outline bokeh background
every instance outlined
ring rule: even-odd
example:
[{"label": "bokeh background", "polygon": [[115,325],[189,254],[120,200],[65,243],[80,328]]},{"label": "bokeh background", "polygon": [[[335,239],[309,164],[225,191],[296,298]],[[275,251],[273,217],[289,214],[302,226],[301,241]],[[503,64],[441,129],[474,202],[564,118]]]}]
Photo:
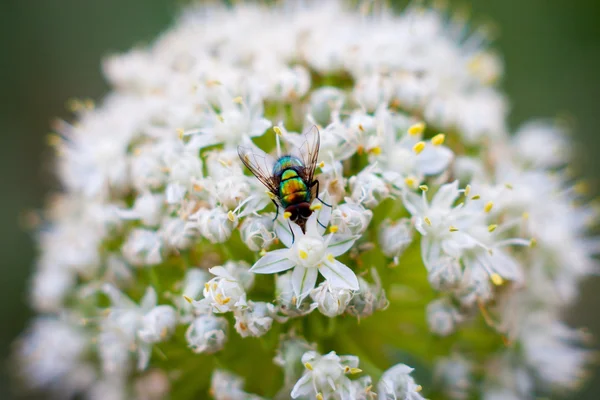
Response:
[{"label": "bokeh background", "polygon": [[[56,188],[51,169],[51,154],[45,143],[51,120],[56,117],[69,117],[65,104],[70,97],[101,99],[108,89],[101,75],[100,61],[106,55],[149,42],[172,23],[184,0],[104,0],[100,1],[64,0],[2,0],[0,6],[0,243],[2,249],[0,261],[0,399],[11,399],[8,375],[12,367],[8,358],[10,344],[24,327],[31,313],[27,305],[27,287],[36,252],[32,233],[23,228],[22,220],[26,211],[43,207],[45,196]],[[510,123],[514,127],[529,117],[563,117],[572,122],[575,140],[581,147],[573,167],[589,180],[592,196],[599,193],[600,163],[600,0],[559,1],[555,0],[472,0],[449,5],[462,10],[469,10],[475,23],[493,22],[499,35],[494,45],[504,57],[506,70],[503,86],[511,101]],[[600,278],[593,278],[583,283],[581,300],[575,308],[565,313],[569,323],[586,326],[600,339]],[[590,400],[600,398],[600,369],[596,367],[594,375],[580,393],[571,398]]]}]

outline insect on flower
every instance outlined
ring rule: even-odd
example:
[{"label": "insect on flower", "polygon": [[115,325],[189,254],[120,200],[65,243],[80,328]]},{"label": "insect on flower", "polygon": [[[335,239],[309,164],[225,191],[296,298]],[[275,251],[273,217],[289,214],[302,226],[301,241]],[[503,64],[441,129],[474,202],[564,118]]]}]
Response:
[{"label": "insect on flower", "polygon": [[257,149],[239,146],[238,151],[241,160],[246,166],[267,188],[271,198],[276,207],[276,220],[280,207],[284,209],[284,218],[296,223],[305,232],[306,222],[316,207],[310,204],[315,198],[328,207],[332,207],[319,198],[319,181],[313,177],[317,164],[320,142],[318,127],[314,126],[303,134],[304,141],[301,146],[293,148],[289,154],[281,155],[278,145],[278,158],[276,159]]}]

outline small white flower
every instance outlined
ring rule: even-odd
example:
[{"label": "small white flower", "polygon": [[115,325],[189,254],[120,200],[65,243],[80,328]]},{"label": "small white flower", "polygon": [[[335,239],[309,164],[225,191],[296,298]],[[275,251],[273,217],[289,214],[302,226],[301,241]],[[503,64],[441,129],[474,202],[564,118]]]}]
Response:
[{"label": "small white flower", "polygon": [[278,310],[284,317],[279,316],[278,321],[283,322],[287,321],[287,317],[294,317],[306,315],[312,312],[318,306],[314,303],[309,304],[309,300],[299,302],[295,294],[293,286],[293,271],[290,271],[276,276],[276,287],[275,291],[276,295],[276,302],[278,306]]},{"label": "small white flower", "polygon": [[324,399],[334,399],[351,400],[355,398],[354,392],[355,388],[347,375],[359,373],[362,371],[358,368],[359,361],[358,357],[352,356],[337,356],[335,352],[331,352],[323,356],[313,351],[308,351],[302,357],[302,362],[306,369],[303,375],[295,385],[291,393],[291,397],[295,399],[301,396],[320,396]]},{"label": "small white flower", "polygon": [[209,272],[216,276],[206,283],[203,293],[205,299],[212,307],[214,313],[223,313],[245,308],[247,306],[246,297],[246,293],[244,289],[234,276],[229,273],[225,268],[221,266],[210,268]]},{"label": "small white flower", "polygon": [[463,400],[468,398],[473,385],[472,373],[473,369],[473,364],[465,358],[455,353],[452,357],[443,358],[436,362],[434,373],[434,378],[438,385],[449,398],[457,400]]},{"label": "small white flower", "polygon": [[180,321],[189,323],[193,317],[193,305],[189,300],[197,299],[203,292],[206,283],[211,279],[211,275],[205,270],[198,268],[189,268],[186,272],[183,282],[183,286],[181,296],[177,296],[174,300],[179,313],[179,319]]},{"label": "small white flower", "polygon": [[37,270],[34,274],[31,285],[31,305],[39,312],[57,312],[62,307],[65,297],[76,281],[76,277],[72,272],[65,268],[44,267]]},{"label": "small white flower", "polygon": [[414,369],[404,364],[398,364],[385,371],[377,386],[378,390],[379,400],[424,400],[424,398],[420,395],[421,387],[415,383],[414,379],[409,375]]},{"label": "small white flower", "polygon": [[568,139],[565,133],[557,126],[541,121],[533,121],[525,124],[519,128],[514,137],[512,147],[520,160],[527,165],[534,168],[552,168],[562,166],[568,161],[571,151]]},{"label": "small white flower", "polygon": [[186,332],[186,341],[194,353],[206,353],[211,354],[221,350],[224,346],[227,339],[227,332],[228,324],[226,319],[221,317],[217,317],[210,315],[201,315],[192,321]]},{"label": "small white flower", "polygon": [[347,313],[357,318],[362,318],[370,316],[377,310],[383,310],[387,308],[389,304],[389,302],[386,297],[385,291],[381,286],[381,281],[376,269],[372,267],[371,273],[374,283],[371,284],[361,277],[358,277],[359,285],[359,290],[354,293],[346,310]]},{"label": "small white flower", "polygon": [[309,110],[310,115],[320,124],[324,126],[327,126],[331,120],[331,115],[333,112],[337,112],[341,109],[345,102],[345,93],[338,88],[325,86],[313,91],[311,95]]},{"label": "small white flower", "polygon": [[126,210],[119,210],[118,213],[121,218],[125,219],[140,220],[142,224],[149,227],[153,227],[159,224],[162,218],[165,200],[163,195],[148,192],[139,195],[136,199],[133,208]]},{"label": "small white flower", "polygon": [[273,322],[273,318],[270,316],[269,303],[261,302],[256,302],[248,301],[248,307],[244,309],[240,309],[235,312],[235,330],[243,337],[249,337],[247,336],[260,337],[269,331]]},{"label": "small white flower", "polygon": [[293,290],[299,304],[315,286],[319,271],[333,287],[358,290],[358,282],[355,274],[351,269],[335,259],[335,257],[343,254],[350,249],[358,237],[354,236],[337,236],[330,234],[325,237],[319,231],[317,223],[318,213],[313,213],[306,223],[306,234],[295,224],[291,224],[295,239],[294,243],[280,234],[280,238],[288,248],[269,252],[254,264],[250,272],[262,274],[276,273],[293,268],[292,279]]},{"label": "small white flower", "polygon": [[337,232],[341,234],[356,235],[361,235],[368,227],[373,215],[372,211],[364,208],[361,204],[351,202],[351,199],[346,199],[346,203],[340,205],[332,211],[331,224],[337,227]]},{"label": "small white flower", "polygon": [[362,204],[365,208],[373,208],[390,195],[390,189],[384,180],[371,168],[367,168],[349,179],[349,183],[351,194],[351,198],[354,202]]},{"label": "small white flower", "polygon": [[379,241],[382,251],[386,256],[395,258],[396,259],[402,255],[402,254],[411,243],[413,238],[413,230],[411,222],[409,218],[404,218],[397,221],[392,221],[388,219],[382,222],[379,228]]},{"label": "small white flower", "polygon": [[441,336],[447,336],[454,332],[457,323],[461,321],[462,318],[457,309],[452,305],[448,299],[440,299],[431,302],[427,307],[427,321],[430,331]]},{"label": "small white flower", "polygon": [[197,230],[201,235],[212,243],[222,243],[229,239],[235,226],[234,221],[237,219],[232,218],[232,214],[220,208],[209,209],[207,208],[200,208],[197,212],[190,216],[187,225],[188,229]]},{"label": "small white flower", "polygon": [[129,235],[122,248],[122,254],[127,261],[133,265],[138,266],[150,266],[158,264],[162,262],[162,248],[163,244],[158,233],[154,231],[146,229],[134,229]]},{"label": "small white flower", "polygon": [[325,315],[332,318],[343,313],[345,310],[353,295],[350,289],[334,288],[326,281],[311,291],[310,294],[311,298],[316,302],[320,312]]},{"label": "small white flower", "polygon": [[173,307],[166,305],[162,305],[153,308],[142,317],[141,325],[138,332],[138,337],[143,341],[147,343],[157,343],[168,339],[172,334],[175,328],[177,322],[177,318],[175,310]]},{"label": "small white flower", "polygon": [[264,248],[268,248],[272,244],[275,239],[275,235],[273,232],[273,221],[271,215],[259,216],[251,216],[246,217],[240,227],[240,233],[243,241],[251,251],[258,251]]},{"label": "small white flower", "polygon": [[261,397],[248,393],[243,390],[244,380],[240,377],[230,372],[218,369],[212,372],[210,393],[214,398],[216,400],[259,400]]}]

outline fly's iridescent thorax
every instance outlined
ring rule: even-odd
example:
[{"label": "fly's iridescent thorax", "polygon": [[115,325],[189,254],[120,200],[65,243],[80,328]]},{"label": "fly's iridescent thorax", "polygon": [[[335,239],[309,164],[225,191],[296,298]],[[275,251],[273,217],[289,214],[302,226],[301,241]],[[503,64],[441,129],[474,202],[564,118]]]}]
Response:
[{"label": "fly's iridescent thorax", "polygon": [[296,169],[303,168],[304,166],[302,161],[296,157],[290,155],[286,155],[279,158],[275,163],[273,167],[273,176],[279,177],[285,170],[290,169]]},{"label": "fly's iridescent thorax", "polygon": [[310,190],[307,184],[299,173],[300,169],[304,167],[302,161],[295,157],[291,156],[282,156],[275,164],[273,168],[273,175],[279,178],[279,197],[284,208],[293,205],[310,201]]}]

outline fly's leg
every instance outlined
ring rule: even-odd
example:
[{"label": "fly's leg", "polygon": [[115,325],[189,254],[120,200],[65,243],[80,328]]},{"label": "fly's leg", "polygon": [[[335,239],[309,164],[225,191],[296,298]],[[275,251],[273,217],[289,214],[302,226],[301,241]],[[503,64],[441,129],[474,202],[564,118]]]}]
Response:
[{"label": "fly's leg", "polygon": [[333,206],[325,202],[320,198],[319,197],[319,191],[320,193],[319,186],[319,182],[318,180],[314,180],[311,185],[311,188],[316,185],[316,199],[317,199],[323,204],[331,208]]},{"label": "fly's leg", "polygon": [[290,220],[288,218],[288,224],[292,237],[292,245],[294,244],[295,240],[295,235],[293,230],[291,226]]},{"label": "fly's leg", "polygon": [[277,219],[279,211],[279,207],[277,203],[276,203],[274,199],[271,199],[276,208],[276,214],[273,220],[274,223]]},{"label": "fly's leg", "polygon": [[323,228],[326,229],[326,226],[324,225],[317,219],[317,223]]}]

